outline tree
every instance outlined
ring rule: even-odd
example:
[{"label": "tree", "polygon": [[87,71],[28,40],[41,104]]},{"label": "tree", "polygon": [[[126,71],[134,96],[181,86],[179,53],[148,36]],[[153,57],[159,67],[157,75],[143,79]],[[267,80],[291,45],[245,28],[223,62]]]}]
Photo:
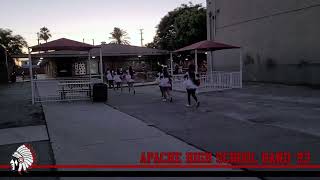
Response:
[{"label": "tree", "polygon": [[145,47],[150,48],[157,48],[157,44],[153,42],[149,43],[148,42],[145,46]]},{"label": "tree", "polygon": [[40,30],[40,34],[39,38],[43,40],[47,43],[47,42],[52,36],[49,29],[46,27],[42,27]]},{"label": "tree", "polygon": [[113,31],[113,32],[110,33],[111,35],[112,36],[108,38],[113,40],[109,43],[116,44],[124,44],[128,45],[131,43],[127,40],[129,39],[128,34],[126,31],[121,29],[117,27],[115,27]]},{"label": "tree", "polygon": [[154,38],[153,42],[146,45],[149,47],[155,47],[160,49],[175,50],[190,44],[207,39],[206,14],[206,9],[200,4],[194,4],[190,3],[188,4],[183,4],[179,7],[170,12],[165,16],[161,20],[157,28],[156,36]]},{"label": "tree", "polygon": [[27,47],[27,43],[23,37],[19,35],[13,35],[12,32],[13,34],[12,30],[8,29],[4,29],[0,28],[0,44],[1,44],[6,47],[7,51],[8,49],[9,54],[21,54],[23,48]]}]

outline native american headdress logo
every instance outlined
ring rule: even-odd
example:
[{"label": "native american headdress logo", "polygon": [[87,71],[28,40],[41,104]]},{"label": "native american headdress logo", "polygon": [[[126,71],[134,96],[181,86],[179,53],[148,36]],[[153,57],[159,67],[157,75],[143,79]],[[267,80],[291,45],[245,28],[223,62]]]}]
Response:
[{"label": "native american headdress logo", "polygon": [[27,169],[31,167],[34,161],[34,156],[31,150],[31,148],[25,145],[21,145],[12,155],[13,157],[11,161],[10,162],[12,169],[12,171],[18,171],[20,174],[21,172],[22,171],[27,172]]}]

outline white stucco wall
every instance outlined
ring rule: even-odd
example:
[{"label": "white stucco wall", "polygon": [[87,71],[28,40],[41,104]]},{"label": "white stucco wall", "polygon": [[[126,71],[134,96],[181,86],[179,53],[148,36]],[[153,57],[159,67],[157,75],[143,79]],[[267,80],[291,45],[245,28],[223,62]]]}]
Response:
[{"label": "white stucco wall", "polygon": [[[320,0],[207,0],[208,10],[208,14],[211,12],[216,18],[216,32],[215,41],[227,43],[243,47],[244,51],[243,57],[245,62],[248,56],[254,60],[254,64],[247,65],[244,69],[244,79],[247,80],[277,82],[299,84],[320,84],[320,25],[319,21],[320,13]],[[213,64],[216,70],[232,70],[238,68],[238,62],[234,55],[228,52],[215,52]],[[267,68],[266,61],[270,58],[275,64],[274,68]],[[213,34],[214,26],[212,22],[210,27],[208,22],[208,29]],[[303,62],[309,63],[304,66],[297,66]]]}]

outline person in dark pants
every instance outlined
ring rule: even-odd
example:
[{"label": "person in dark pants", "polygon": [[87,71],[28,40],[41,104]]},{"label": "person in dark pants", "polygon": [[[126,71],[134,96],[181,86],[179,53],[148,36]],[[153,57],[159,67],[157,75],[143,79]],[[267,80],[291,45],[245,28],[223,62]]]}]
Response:
[{"label": "person in dark pants", "polygon": [[191,95],[193,97],[196,102],[196,107],[198,108],[200,104],[200,102],[199,102],[197,97],[196,94],[196,89],[187,89],[188,99],[188,104],[185,106],[190,107],[191,107]]},{"label": "person in dark pants", "polygon": [[161,84],[161,81],[163,77],[163,73],[160,72],[156,75],[158,76],[156,80],[156,82],[158,83],[160,90],[162,99],[164,97],[164,93],[163,88]]},{"label": "person in dark pants", "polygon": [[188,104],[185,106],[190,107],[191,107],[191,96],[192,96],[196,103],[197,104],[195,104],[197,108],[200,106],[200,101],[199,103],[198,99],[196,95],[196,92],[200,84],[200,80],[198,75],[195,73],[195,69],[194,65],[190,65],[187,74],[185,75],[185,79],[184,84],[186,88],[188,97]]},{"label": "person in dark pants", "polygon": [[173,102],[173,99],[170,92],[171,92],[172,88],[172,81],[170,76],[167,70],[168,69],[164,69],[163,73],[163,77],[160,81],[160,86],[162,87],[164,98],[163,96],[163,101],[166,102],[168,100],[170,100],[170,102]]},{"label": "person in dark pants", "polygon": [[110,69],[108,72],[107,70],[107,79],[109,86],[109,88],[114,88],[114,81],[113,77],[112,72]]},{"label": "person in dark pants", "polygon": [[15,83],[16,81],[16,73],[17,72],[13,71],[10,76],[10,79],[11,83]]},{"label": "person in dark pants", "polygon": [[21,72],[22,80],[23,82],[25,79],[25,72],[23,71]]},{"label": "person in dark pants", "polygon": [[131,90],[133,90],[133,94],[136,94],[134,87],[134,81],[131,75],[130,76],[130,71],[128,70],[125,77],[126,81],[128,85],[129,92],[130,94]]},{"label": "person in dark pants", "polygon": [[135,72],[134,72],[132,67],[130,65],[129,70],[129,75],[130,75],[133,80],[134,78],[134,76]]},{"label": "person in dark pants", "polygon": [[116,84],[117,88],[116,86],[117,91],[120,87],[122,93],[122,82],[120,69],[117,69],[117,71],[115,75],[114,76],[114,80]]}]

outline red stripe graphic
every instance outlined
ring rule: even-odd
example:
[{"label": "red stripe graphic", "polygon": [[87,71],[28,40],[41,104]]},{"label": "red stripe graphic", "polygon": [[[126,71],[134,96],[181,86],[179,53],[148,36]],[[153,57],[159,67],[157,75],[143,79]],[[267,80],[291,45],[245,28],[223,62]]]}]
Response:
[{"label": "red stripe graphic", "polygon": [[0,169],[7,169],[12,167],[9,165],[0,165]]},{"label": "red stripe graphic", "polygon": [[[320,165],[316,164],[308,165],[224,165],[190,164],[157,164],[147,165],[133,164],[131,165],[34,165],[33,164],[32,169],[320,169]],[[0,169],[9,169],[11,165],[0,165]]]}]

